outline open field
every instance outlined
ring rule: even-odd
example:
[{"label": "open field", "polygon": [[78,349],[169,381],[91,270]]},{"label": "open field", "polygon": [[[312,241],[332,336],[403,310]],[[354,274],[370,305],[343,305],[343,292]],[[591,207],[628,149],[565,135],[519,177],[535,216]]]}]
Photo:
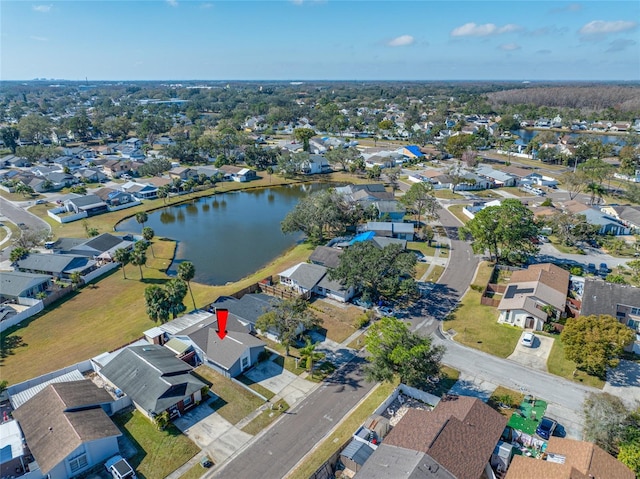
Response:
[{"label": "open field", "polygon": [[362,315],[362,310],[357,307],[350,304],[346,304],[338,306],[324,300],[316,298],[310,302],[310,308],[314,315],[322,319],[322,323],[318,330],[322,333],[326,334],[327,338],[340,343],[346,339],[355,332],[356,328],[354,325],[356,318]]},{"label": "open field", "polygon": [[163,431],[159,431],[153,423],[136,410],[130,410],[113,416],[113,420],[117,425],[136,447],[137,451],[136,455],[127,459],[141,479],[150,479],[163,478],[181,466],[199,452],[199,448],[186,436],[181,433],[176,427],[171,424]]}]

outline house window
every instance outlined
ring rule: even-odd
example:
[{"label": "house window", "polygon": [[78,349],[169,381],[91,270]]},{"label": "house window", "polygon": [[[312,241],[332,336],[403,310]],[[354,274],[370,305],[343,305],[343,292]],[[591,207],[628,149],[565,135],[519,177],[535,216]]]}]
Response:
[{"label": "house window", "polygon": [[77,456],[74,458],[68,460],[69,464],[69,466],[72,472],[76,472],[86,467],[88,464],[86,453],[83,452],[81,455]]},{"label": "house window", "polygon": [[186,397],[183,401],[183,406],[188,406],[192,401],[192,397],[190,396],[188,397]]},{"label": "house window", "polygon": [[249,366],[249,358],[247,357],[243,357],[242,360],[242,368],[243,370]]},{"label": "house window", "polygon": [[627,326],[637,331],[640,331],[640,320],[635,320],[629,319],[627,323]]}]

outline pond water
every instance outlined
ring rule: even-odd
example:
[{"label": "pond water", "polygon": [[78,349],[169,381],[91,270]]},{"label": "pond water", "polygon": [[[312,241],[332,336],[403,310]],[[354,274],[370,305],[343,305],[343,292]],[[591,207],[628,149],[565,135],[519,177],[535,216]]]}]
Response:
[{"label": "pond water", "polygon": [[[315,191],[329,187],[326,183],[288,186],[220,194],[180,205],[167,207],[150,213],[146,226],[153,228],[156,237],[166,237],[178,241],[175,259],[168,273],[174,275],[179,262],[187,260],[194,264],[196,272],[194,280],[204,284],[219,285],[238,280],[256,271],[276,258],[303,238],[302,234],[284,235],[279,224],[300,199]],[[117,226],[118,231],[141,233],[142,226],[133,217]]]},{"label": "pond water", "polygon": [[[578,138],[595,139],[599,140],[604,144],[610,144],[608,143],[616,144],[621,146],[625,144],[626,137],[623,135],[603,135],[591,134],[569,133],[567,134],[574,138]],[[531,130],[520,129],[511,131],[520,137],[526,145],[538,134],[546,130]],[[565,135],[555,132],[554,132],[556,136]]]}]

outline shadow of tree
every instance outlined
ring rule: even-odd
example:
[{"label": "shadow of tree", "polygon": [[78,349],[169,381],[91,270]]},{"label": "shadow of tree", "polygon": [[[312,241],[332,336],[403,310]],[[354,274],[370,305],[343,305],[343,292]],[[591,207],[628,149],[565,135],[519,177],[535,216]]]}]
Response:
[{"label": "shadow of tree", "polygon": [[14,350],[20,347],[24,347],[29,346],[23,340],[22,336],[14,335],[2,335],[0,342],[0,364],[4,363],[4,359],[11,355],[15,354]]}]

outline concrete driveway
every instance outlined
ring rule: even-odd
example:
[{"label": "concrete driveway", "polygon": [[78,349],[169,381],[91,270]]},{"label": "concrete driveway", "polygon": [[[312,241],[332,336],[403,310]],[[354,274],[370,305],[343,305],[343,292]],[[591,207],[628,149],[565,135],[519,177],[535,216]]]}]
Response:
[{"label": "concrete driveway", "polygon": [[251,435],[241,431],[213,410],[208,403],[216,399],[210,399],[207,403],[203,403],[174,421],[175,425],[199,447],[209,455],[216,464],[225,460],[239,449],[251,439]]},{"label": "concrete driveway", "polygon": [[552,348],[554,339],[540,335],[536,335],[533,346],[530,348],[521,344],[521,339],[525,332],[523,332],[514,351],[507,359],[517,362],[525,366],[543,371],[547,371],[547,360]]},{"label": "concrete driveway", "polygon": [[619,366],[614,370],[607,371],[607,381],[602,391],[609,393],[622,399],[628,407],[633,408],[639,407],[640,399],[640,364],[625,360],[621,360]]},{"label": "concrete driveway", "polygon": [[461,395],[474,397],[486,402],[497,387],[497,385],[469,374],[461,372],[457,382],[452,387],[449,392],[451,394]]},{"label": "concrete driveway", "polygon": [[259,384],[285,400],[289,406],[292,406],[306,396],[317,384],[303,379],[287,370],[271,360],[260,363],[250,370],[245,373],[245,376],[254,382]]}]

